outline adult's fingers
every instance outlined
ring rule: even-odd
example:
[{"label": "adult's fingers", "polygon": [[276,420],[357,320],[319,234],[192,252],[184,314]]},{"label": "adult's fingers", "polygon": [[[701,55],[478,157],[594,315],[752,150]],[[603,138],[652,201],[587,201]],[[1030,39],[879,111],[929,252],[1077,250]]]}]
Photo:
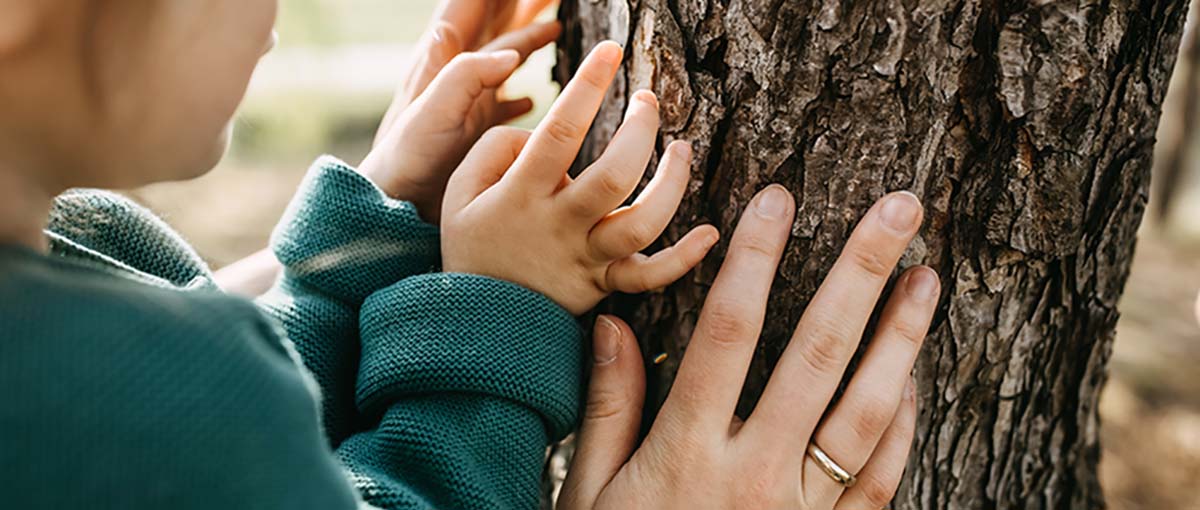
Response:
[{"label": "adult's fingers", "polygon": [[439,22],[434,25],[423,39],[418,50],[418,62],[405,87],[407,93],[412,99],[420,96],[451,60],[464,50],[460,38],[452,25],[444,22]]},{"label": "adult's fingers", "polygon": [[576,75],[564,89],[545,118],[535,130],[527,146],[527,150],[522,153],[509,176],[527,189],[551,194],[561,184],[568,168],[574,160],[615,76],[622,57],[622,49],[615,42],[607,41],[599,44],[582,63]]},{"label": "adult's fingers", "polygon": [[505,33],[482,47],[480,51],[486,52],[507,49],[517,50],[521,55],[522,62],[534,52],[555,41],[561,32],[561,24],[555,20],[547,22],[535,24]]},{"label": "adult's fingers", "polygon": [[627,293],[639,293],[662,288],[678,280],[699,264],[719,239],[719,235],[715,227],[707,224],[692,230],[673,246],[666,248],[651,256],[638,253],[617,261],[609,266],[606,275],[606,285],[609,290]]},{"label": "adult's fingers", "polygon": [[931,268],[921,266],[907,271],[900,280],[882,315],[875,335],[845,393],[836,406],[820,426],[815,436],[816,443],[845,468],[853,472],[860,470],[867,461],[884,431],[892,421],[919,350],[926,336],[937,302],[940,286],[937,275]]},{"label": "adult's fingers", "polygon": [[592,375],[589,385],[585,416],[578,436],[577,449],[562,490],[558,508],[570,510],[591,510],[597,498],[631,456],[637,444],[645,386],[645,374],[636,338],[630,328],[620,319],[609,316],[600,316],[595,323]]},{"label": "adult's fingers", "polygon": [[837,501],[835,510],[851,510],[884,508],[893,498],[903,476],[912,442],[917,414],[917,407],[913,385],[910,379],[904,394],[904,398],[894,419],[864,468],[858,475],[855,486],[845,491]]},{"label": "adult's fingers", "polygon": [[921,221],[922,211],[919,201],[911,193],[901,192],[887,195],[873,207],[854,230],[843,251],[801,318],[790,344],[781,357],[757,407],[742,432],[753,432],[749,439],[786,447],[797,455],[804,450],[811,435],[840,382],[846,366],[857,349],[865,326],[894,267],[915,234]]},{"label": "adult's fingers", "polygon": [[781,256],[790,232],[795,206],[791,194],[781,186],[773,185],[758,194],[743,216],[734,234],[724,263],[706,299],[693,335],[669,396],[661,412],[662,416],[675,415],[679,422],[689,423],[708,432],[726,433],[760,334],[770,288]]},{"label": "adult's fingers", "polygon": [[687,187],[692,155],[691,146],[685,142],[677,141],[669,145],[653,178],[632,205],[613,212],[595,226],[589,236],[592,254],[606,260],[616,260],[645,249],[662,233],[676,213]]},{"label": "adult's fingers", "polygon": [[443,22],[447,23],[454,27],[458,32],[464,45],[464,49],[468,50],[476,48],[486,28],[487,21],[495,9],[495,2],[491,0],[442,0],[433,17],[434,23]]},{"label": "adult's fingers", "polygon": [[523,129],[506,126],[498,126],[490,129],[482,135],[480,139],[464,158],[458,169],[451,176],[443,203],[443,214],[461,210],[482,193],[499,181],[524,148],[531,133]]},{"label": "adult's fingers", "polygon": [[435,22],[418,45],[412,71],[398,88],[392,103],[386,112],[373,144],[378,145],[386,135],[404,110],[425,91],[428,86],[452,59],[462,51],[462,47],[454,28],[446,22]]},{"label": "adult's fingers", "polygon": [[641,90],[634,94],[622,124],[601,156],[576,179],[573,184],[562,191],[561,198],[568,215],[587,225],[591,226],[625,202],[641,180],[653,154],[659,124],[658,101],[652,92]]},{"label": "adult's fingers", "polygon": [[548,8],[556,0],[520,0],[510,22],[510,28],[514,28],[524,26],[533,21],[540,13]]}]

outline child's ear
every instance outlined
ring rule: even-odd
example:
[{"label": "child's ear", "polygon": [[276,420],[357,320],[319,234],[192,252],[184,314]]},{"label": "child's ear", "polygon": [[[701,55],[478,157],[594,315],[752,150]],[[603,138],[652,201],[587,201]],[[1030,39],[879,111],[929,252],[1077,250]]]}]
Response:
[{"label": "child's ear", "polygon": [[47,2],[42,0],[0,0],[0,61],[7,59],[23,49],[37,38],[48,14],[48,6],[59,3],[54,1]]}]

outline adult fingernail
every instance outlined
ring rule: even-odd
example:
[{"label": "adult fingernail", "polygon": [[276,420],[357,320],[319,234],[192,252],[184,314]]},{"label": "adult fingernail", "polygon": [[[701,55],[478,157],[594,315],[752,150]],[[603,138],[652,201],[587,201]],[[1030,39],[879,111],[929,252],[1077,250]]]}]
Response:
[{"label": "adult fingernail", "polygon": [[594,333],[594,340],[593,351],[594,361],[596,365],[605,365],[615,361],[622,347],[622,342],[620,330],[613,321],[606,316],[602,315],[597,318]]},{"label": "adult fingernail", "polygon": [[756,202],[756,208],[761,216],[773,219],[779,219],[785,216],[788,208],[790,196],[788,192],[780,185],[771,185],[760,194]]},{"label": "adult fingernail", "polygon": [[904,398],[907,400],[915,400],[915,387],[913,378],[910,376],[906,385],[904,393]]},{"label": "adult fingernail", "polygon": [[910,296],[921,302],[927,302],[933,300],[937,295],[940,282],[935,272],[929,268],[920,268],[912,271],[907,279],[906,290]]},{"label": "adult fingernail", "polygon": [[886,199],[881,209],[881,220],[889,228],[896,231],[906,233],[912,230],[921,212],[921,205],[916,196],[908,192],[901,192],[893,194]]}]

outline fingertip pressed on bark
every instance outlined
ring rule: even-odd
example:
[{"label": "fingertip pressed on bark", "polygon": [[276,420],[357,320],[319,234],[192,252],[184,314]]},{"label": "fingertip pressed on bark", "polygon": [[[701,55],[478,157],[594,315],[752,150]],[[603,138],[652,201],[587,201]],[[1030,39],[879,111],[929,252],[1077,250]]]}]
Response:
[{"label": "fingertip pressed on bark", "polygon": [[[691,141],[695,154],[688,195],[661,242],[670,243],[705,221],[729,233],[757,189],[776,181],[794,192],[798,208],[788,249],[774,285],[764,333],[745,388],[741,415],[751,410],[799,317],[861,215],[885,192],[908,189],[926,205],[925,223],[900,265],[926,264],[939,270],[945,295],[917,366],[918,432],[896,508],[1077,509],[1104,505],[1095,473],[1099,455],[1097,403],[1106,375],[1117,312],[1147,194],[1154,134],[1188,10],[1186,0],[1120,0],[1108,3],[964,1],[935,2],[793,0],[563,0],[557,79],[564,83],[589,47],[610,38],[625,46],[626,58],[577,164],[592,162],[613,135],[633,90],[650,88],[662,102],[659,153],[673,140]],[[605,306],[629,319],[648,353],[668,353],[669,362],[649,366],[647,417],[652,416],[665,397],[723,255],[721,245],[696,270],[661,293],[616,298]]]}]

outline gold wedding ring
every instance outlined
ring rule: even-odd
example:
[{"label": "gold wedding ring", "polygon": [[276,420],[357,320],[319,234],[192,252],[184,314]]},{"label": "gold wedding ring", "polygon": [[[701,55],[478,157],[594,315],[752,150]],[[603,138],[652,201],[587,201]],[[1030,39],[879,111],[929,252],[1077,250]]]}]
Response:
[{"label": "gold wedding ring", "polygon": [[838,483],[847,488],[853,487],[856,482],[856,477],[848,472],[834,461],[820,448],[813,442],[808,445],[807,453],[828,476]]}]

